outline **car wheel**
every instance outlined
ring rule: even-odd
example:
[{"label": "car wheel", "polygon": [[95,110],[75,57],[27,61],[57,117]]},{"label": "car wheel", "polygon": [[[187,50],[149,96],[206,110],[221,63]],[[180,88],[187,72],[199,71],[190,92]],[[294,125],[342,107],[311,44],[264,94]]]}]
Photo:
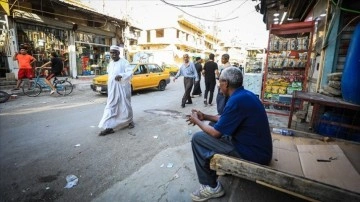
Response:
[{"label": "car wheel", "polygon": [[164,91],[166,87],[166,83],[163,79],[162,82],[161,80],[158,86],[158,88],[160,91]]}]

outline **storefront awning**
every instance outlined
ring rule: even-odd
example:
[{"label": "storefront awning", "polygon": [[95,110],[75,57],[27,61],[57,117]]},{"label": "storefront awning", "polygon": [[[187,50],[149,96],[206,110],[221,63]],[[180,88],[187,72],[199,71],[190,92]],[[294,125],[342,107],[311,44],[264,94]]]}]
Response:
[{"label": "storefront awning", "polygon": [[50,27],[72,29],[73,25],[72,23],[67,23],[62,21],[58,21],[54,19],[49,18],[32,13],[16,9],[14,9],[12,13],[13,13],[13,18],[17,20],[18,21],[32,22],[37,24],[38,26],[38,23],[44,24]]}]

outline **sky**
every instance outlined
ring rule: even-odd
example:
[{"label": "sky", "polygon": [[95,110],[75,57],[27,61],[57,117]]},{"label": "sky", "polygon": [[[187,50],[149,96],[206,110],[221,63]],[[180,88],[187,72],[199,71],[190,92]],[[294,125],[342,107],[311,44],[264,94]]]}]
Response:
[{"label": "sky", "polygon": [[[259,13],[255,11],[255,5],[261,1],[245,0],[160,0],[80,0],[90,5],[99,11],[108,15],[122,19],[126,16],[132,20],[134,26],[138,26],[143,29],[161,25],[162,24],[166,25],[168,20],[176,20],[179,15],[183,15],[187,19],[196,24],[200,23],[206,27],[210,28],[210,32],[216,35],[225,42],[235,40],[241,44],[253,44],[253,46],[262,48],[267,47],[268,34],[265,23],[262,20],[263,16]],[[218,31],[214,31],[213,26],[218,27]]]}]

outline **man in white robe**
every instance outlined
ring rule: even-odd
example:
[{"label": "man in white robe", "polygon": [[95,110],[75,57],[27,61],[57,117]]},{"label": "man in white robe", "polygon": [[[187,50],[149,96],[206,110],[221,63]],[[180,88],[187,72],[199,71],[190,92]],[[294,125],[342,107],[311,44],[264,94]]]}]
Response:
[{"label": "man in white robe", "polygon": [[126,59],[120,58],[120,48],[117,46],[110,46],[110,52],[112,60],[109,64],[107,68],[108,76],[108,82],[107,87],[108,95],[106,107],[105,107],[103,116],[98,126],[100,128],[105,129],[98,135],[103,136],[109,134],[114,133],[114,129],[117,129],[127,127],[132,128],[134,127],[133,118],[133,112],[131,104],[131,80],[133,71],[129,63]]}]

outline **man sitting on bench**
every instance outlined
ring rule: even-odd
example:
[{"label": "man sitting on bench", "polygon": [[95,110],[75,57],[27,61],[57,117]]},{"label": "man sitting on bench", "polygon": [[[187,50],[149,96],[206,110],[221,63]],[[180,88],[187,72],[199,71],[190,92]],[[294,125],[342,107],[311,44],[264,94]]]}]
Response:
[{"label": "man sitting on bench", "polygon": [[[214,154],[223,154],[266,165],[270,163],[272,156],[272,141],[269,124],[266,112],[261,102],[256,95],[249,91],[244,89],[242,72],[237,67],[229,67],[224,69],[219,79],[220,83],[220,89],[223,94],[229,97],[221,116],[217,115],[208,115],[196,110],[192,110],[192,113],[188,117],[189,124],[197,125],[203,130],[194,134],[192,140],[192,147],[196,169],[199,181],[201,185],[199,190],[195,191],[191,195],[193,201],[205,201],[209,199],[223,196],[226,193],[217,178],[216,172],[210,169],[210,161]],[[216,122],[214,126],[209,125],[203,122],[205,120]]]}]

